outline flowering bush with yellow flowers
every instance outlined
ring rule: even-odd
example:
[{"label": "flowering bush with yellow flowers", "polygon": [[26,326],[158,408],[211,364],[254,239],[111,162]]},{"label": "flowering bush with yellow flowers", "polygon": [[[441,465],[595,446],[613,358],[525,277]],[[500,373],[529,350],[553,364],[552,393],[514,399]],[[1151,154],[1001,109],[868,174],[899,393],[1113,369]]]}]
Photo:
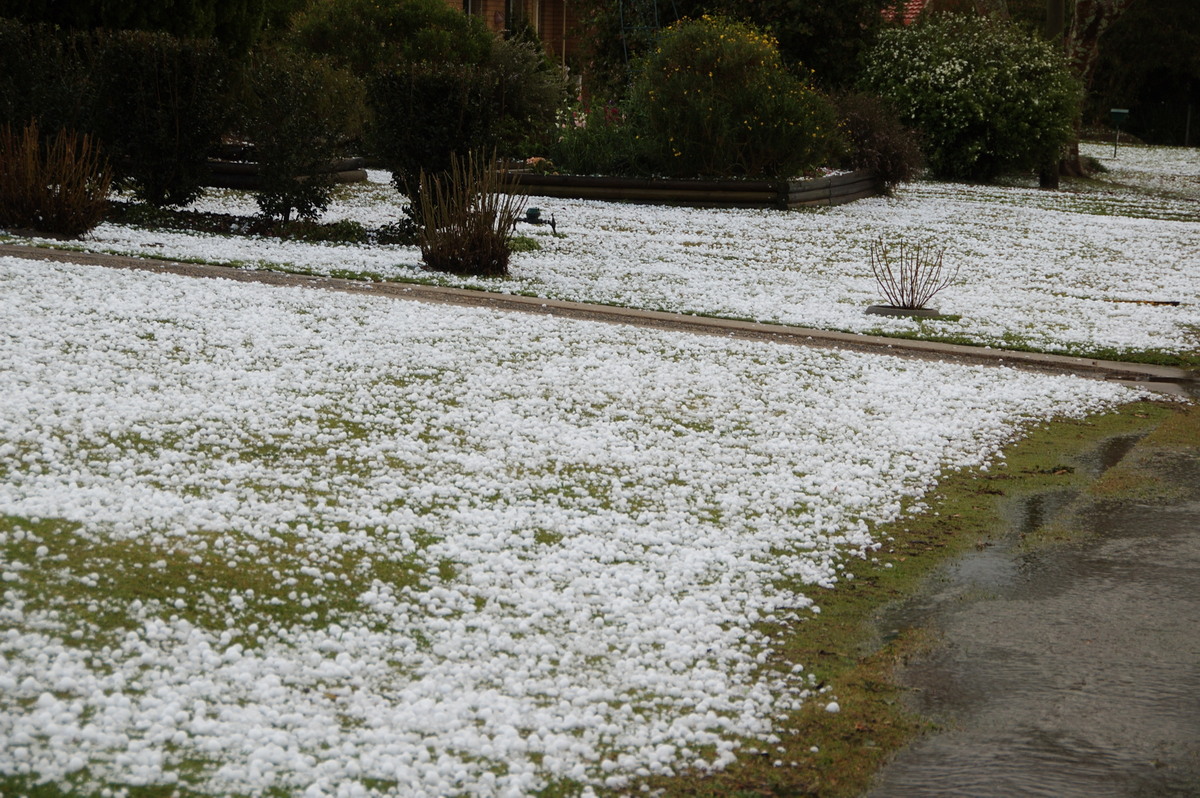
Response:
[{"label": "flowering bush with yellow flowers", "polygon": [[638,63],[630,97],[645,153],[660,174],[679,177],[746,177],[788,179],[826,162],[838,146],[836,117],[828,101],[782,63],[775,39],[750,25],[707,15],[699,19],[684,19],[663,31],[655,48]]}]

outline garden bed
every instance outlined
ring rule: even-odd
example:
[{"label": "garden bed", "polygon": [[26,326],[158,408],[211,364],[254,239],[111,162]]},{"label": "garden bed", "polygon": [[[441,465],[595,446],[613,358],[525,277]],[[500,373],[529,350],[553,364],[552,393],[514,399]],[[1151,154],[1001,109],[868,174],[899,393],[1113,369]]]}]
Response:
[{"label": "garden bed", "polygon": [[814,179],[782,181],[760,180],[709,180],[642,178],[540,174],[525,172],[510,173],[518,185],[539,196],[560,198],[639,202],[653,204],[675,204],[699,207],[755,207],[787,209],[806,207],[839,205],[883,193],[883,184],[873,171],[860,170],[849,173]]}]

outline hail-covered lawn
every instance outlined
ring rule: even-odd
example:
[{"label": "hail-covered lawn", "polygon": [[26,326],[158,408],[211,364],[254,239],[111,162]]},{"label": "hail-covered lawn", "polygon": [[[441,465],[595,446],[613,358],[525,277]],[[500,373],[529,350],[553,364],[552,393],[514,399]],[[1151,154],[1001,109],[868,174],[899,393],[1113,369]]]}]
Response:
[{"label": "hail-covered lawn", "polygon": [[[800,212],[683,208],[532,197],[529,201],[557,219],[558,236],[547,226],[520,225],[519,232],[537,241],[539,249],[514,255],[510,279],[458,279],[421,270],[417,248],[394,246],[337,246],[229,236],[177,233],[106,224],[79,244],[90,249],[345,276],[414,280],[557,298],[868,333],[917,336],[997,346],[1119,357],[1122,352],[1156,350],[1179,354],[1200,350],[1200,156],[1197,149],[1122,147],[1115,160],[1105,145],[1083,146],[1111,169],[1098,180],[1053,193],[1023,186],[979,186],[925,181],[902,186],[895,197],[874,198],[839,207]],[[957,281],[931,302],[948,318],[921,321],[866,315],[865,308],[885,301],[869,267],[869,246],[876,239],[923,244],[944,251],[944,267],[957,270]],[[375,227],[398,219],[402,203],[382,172],[372,172],[370,183],[343,189],[325,220],[350,219]],[[253,215],[257,207],[246,192],[212,191],[196,208]]]},{"label": "hail-covered lawn", "polygon": [[91,796],[103,785],[176,784],[214,795],[525,795],[550,783],[573,795],[653,774],[724,766],[740,754],[743,738],[769,741],[779,715],[807,701],[829,702],[798,662],[781,662],[755,622],[803,623],[819,611],[806,592],[837,584],[847,562],[876,555],[878,526],[921,500],[943,470],[979,466],[1024,427],[1058,414],[1078,416],[1127,400],[1133,392],[1102,382],[827,351],[318,292],[0,258],[0,771],[0,784],[50,783]]}]

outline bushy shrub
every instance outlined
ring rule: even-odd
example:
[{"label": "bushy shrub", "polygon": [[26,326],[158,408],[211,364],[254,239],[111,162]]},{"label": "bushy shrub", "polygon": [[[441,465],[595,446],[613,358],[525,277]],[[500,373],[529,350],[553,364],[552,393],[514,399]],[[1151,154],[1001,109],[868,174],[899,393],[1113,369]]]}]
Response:
[{"label": "bushy shrub", "polygon": [[362,83],[355,77],[319,61],[309,61],[287,52],[261,52],[250,61],[240,127],[243,136],[252,142],[262,184],[255,198],[264,216],[290,221],[293,212],[305,219],[315,218],[328,206],[334,183],[328,168],[332,161],[347,154],[347,145],[352,136],[360,132],[365,109]]},{"label": "bushy shrub", "polygon": [[200,194],[207,171],[206,159],[225,131],[229,114],[226,102],[229,59],[213,42],[175,39],[165,34],[122,31],[97,34],[92,66],[97,89],[95,128],[121,177],[130,181],[138,198],[159,206],[187,205]]},{"label": "bushy shrub", "polygon": [[38,119],[42,130],[86,130],[89,124],[92,104],[89,74],[76,47],[78,37],[68,36],[48,25],[25,25],[11,19],[0,18],[0,124],[22,127],[31,120]]},{"label": "bushy shrub", "polygon": [[903,121],[921,131],[929,167],[937,176],[988,180],[1007,170],[1034,170],[1056,162],[1071,134],[1082,94],[1062,55],[1054,46],[1033,37],[1011,24],[985,18],[960,15],[939,17],[914,26],[883,31],[878,46],[869,54],[863,76],[863,88],[893,101]]},{"label": "bushy shrub", "polygon": [[372,148],[391,171],[398,187],[413,196],[419,172],[440,173],[448,171],[453,153],[497,150],[500,155],[515,155],[522,142],[534,132],[553,129],[555,117],[565,98],[565,84],[561,72],[546,67],[545,60],[525,43],[496,40],[487,61],[480,66],[429,61],[405,62],[376,73],[369,83],[369,103],[374,113]]},{"label": "bushy shrub", "polygon": [[830,103],[784,67],[773,38],[747,25],[720,18],[704,17],[697,20],[683,20],[664,31],[654,51],[640,61],[630,97],[644,126],[639,132],[658,171],[667,176],[733,176],[791,178],[827,160],[836,137],[836,123]]},{"label": "bushy shrub", "polygon": [[469,152],[465,157],[452,156],[449,171],[432,175],[423,172],[419,175],[422,229],[419,240],[423,261],[429,268],[453,273],[486,276],[502,276],[507,274],[511,248],[511,237],[525,202],[524,196],[501,192],[503,178],[494,167],[493,159]]},{"label": "bushy shrub", "polygon": [[373,110],[373,150],[392,173],[397,187],[415,196],[416,182],[420,172],[441,173],[449,171],[452,155],[457,151],[492,149],[496,142],[496,109],[493,102],[495,81],[485,69],[446,63],[419,62],[402,64],[379,73],[372,79],[369,89],[370,104]]},{"label": "bushy shrub", "polygon": [[562,172],[580,175],[617,175],[634,176],[650,173],[651,167],[643,151],[642,140],[638,132],[639,126],[617,106],[609,105],[593,110],[580,110],[568,116],[560,128],[558,139],[541,148]]},{"label": "bushy shrub", "polygon": [[841,130],[847,144],[843,164],[852,169],[869,169],[876,173],[890,192],[900,183],[914,180],[923,168],[923,158],[917,135],[901,123],[895,110],[879,97],[860,93],[849,93],[837,96],[836,103]]},{"label": "bushy shrub", "polygon": [[32,122],[19,131],[8,124],[0,127],[0,226],[11,228],[28,228],[47,233],[75,237],[90,231],[103,220],[108,198],[111,176],[106,162],[89,136],[61,130],[43,142],[37,122]]},{"label": "bushy shrub", "polygon": [[486,63],[488,70],[495,76],[497,93],[494,101],[497,108],[497,144],[502,155],[515,154],[517,149],[539,146],[553,140],[559,115],[566,106],[568,95],[567,77],[560,66],[550,61],[539,44],[525,39],[494,39]]},{"label": "bushy shrub", "polygon": [[36,0],[32,2],[0,2],[0,15],[15,16],[26,22],[38,22],[68,30],[91,31],[97,29],[158,31],[182,38],[216,38],[231,50],[245,52],[256,38],[264,22],[265,0],[172,0],[168,2],[66,2],[62,0]]},{"label": "bushy shrub", "polygon": [[307,8],[293,19],[290,41],[294,47],[329,60],[336,65],[350,69],[361,77],[366,77],[380,68],[389,68],[403,62],[429,61],[446,63],[481,64],[487,59],[494,37],[480,18],[462,13],[442,0],[325,0],[308,4]]}]

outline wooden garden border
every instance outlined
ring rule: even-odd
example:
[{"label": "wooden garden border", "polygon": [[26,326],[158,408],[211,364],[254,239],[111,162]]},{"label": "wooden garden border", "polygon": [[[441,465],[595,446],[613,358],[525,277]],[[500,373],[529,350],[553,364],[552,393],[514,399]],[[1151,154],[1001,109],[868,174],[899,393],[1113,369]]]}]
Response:
[{"label": "wooden garden border", "polygon": [[677,204],[702,207],[761,207],[783,209],[839,205],[883,193],[883,185],[875,173],[866,169],[844,174],[809,180],[777,181],[749,180],[703,180],[603,177],[509,172],[509,176],[532,195],[560,198],[591,199],[659,204]]},{"label": "wooden garden border", "polygon": [[[204,181],[205,185],[212,187],[254,190],[260,187],[259,165],[252,161],[211,159],[207,162],[211,173]],[[351,158],[331,163],[320,172],[332,175],[335,183],[353,183],[367,180],[364,158]]]}]

